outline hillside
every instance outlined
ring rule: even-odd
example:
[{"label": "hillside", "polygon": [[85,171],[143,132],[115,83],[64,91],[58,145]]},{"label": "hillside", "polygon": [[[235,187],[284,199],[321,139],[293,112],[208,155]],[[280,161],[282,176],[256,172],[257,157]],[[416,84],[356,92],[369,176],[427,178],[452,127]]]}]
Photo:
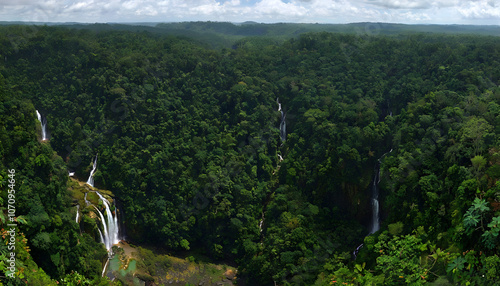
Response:
[{"label": "hillside", "polygon": [[[204,262],[218,279],[227,279],[219,265],[236,265],[238,285],[329,285],[342,282],[356,285],[491,284],[500,278],[494,269],[499,265],[500,135],[500,37],[450,33],[455,27],[440,27],[437,33],[426,33],[427,26],[390,25],[375,33],[376,24],[330,25],[335,32],[313,30],[322,25],[198,23],[173,23],[147,27],[120,25],[23,26],[13,25],[0,26],[0,143],[2,189],[9,188],[9,170],[15,169],[17,279],[7,279],[7,264],[0,264],[4,285],[51,285],[80,279],[91,285],[123,284],[102,276],[103,265],[111,248],[102,222],[122,228],[129,243],[184,258],[180,266],[201,271]],[[173,267],[159,256],[136,278],[160,285],[166,281],[155,277],[155,273],[172,273]],[[3,234],[7,228],[9,196],[2,191]],[[67,176],[71,171],[82,183],[92,174],[94,189],[77,184]],[[89,213],[79,224],[75,219],[76,204]],[[490,27],[461,27],[461,31],[490,31]],[[0,254],[6,259],[10,253],[4,243],[0,243]],[[93,208],[81,197],[91,192]]]}]

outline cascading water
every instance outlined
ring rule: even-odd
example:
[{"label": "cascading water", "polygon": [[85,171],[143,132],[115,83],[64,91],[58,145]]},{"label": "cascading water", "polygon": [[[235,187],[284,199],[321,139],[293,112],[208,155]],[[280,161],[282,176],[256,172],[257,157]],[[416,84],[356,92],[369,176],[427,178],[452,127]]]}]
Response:
[{"label": "cascading water", "polygon": [[[286,120],[286,115],[282,109],[282,106],[280,102],[278,97],[276,101],[278,105],[278,109],[277,110],[281,113],[280,130],[280,138],[282,142],[282,144],[285,142],[286,138],[286,125],[285,118]],[[272,193],[268,193],[266,200],[264,203],[261,219],[258,224],[259,230],[261,234],[261,245],[263,245],[264,235],[263,231],[265,230],[263,228],[264,226],[266,209],[268,204],[271,200]],[[273,172],[273,176],[274,175],[278,172],[280,168],[280,164],[284,159],[282,155],[278,153],[277,155],[278,157],[278,162],[276,168]]]},{"label": "cascading water", "polygon": [[102,276],[104,277],[109,263],[109,258],[111,258],[113,254],[112,250],[112,246],[120,242],[119,235],[119,226],[118,221],[117,214],[116,210],[114,216],[110,209],[109,201],[96,191],[96,195],[97,194],[104,205],[105,209],[106,216],[105,218],[103,214],[98,208],[94,206],[99,216],[102,223],[102,232],[100,228],[98,229],[101,241],[105,246],[108,251],[108,259],[105,264],[102,272]]},{"label": "cascading water", "polygon": [[[112,246],[120,241],[119,236],[119,227],[117,215],[113,215],[110,208],[110,204],[108,200],[104,197],[97,191],[95,191],[104,205],[106,217],[105,218],[103,214],[98,208],[94,206],[94,207],[98,213],[103,227],[101,232],[100,228],[99,231],[102,243],[103,243],[108,251],[111,251]],[[90,175],[86,183],[94,188],[94,181],[93,176],[97,168],[97,153],[96,155]],[[86,200],[87,194],[86,192],[85,197],[85,201],[87,204],[91,204]]]},{"label": "cascading water", "polygon": [[94,207],[98,213],[103,226],[103,233],[99,228],[99,231],[101,238],[102,243],[105,245],[106,249],[110,250],[110,246],[108,249],[108,236],[109,238],[108,231],[107,223],[106,221],[103,214],[102,213],[98,208],[94,206]]},{"label": "cascading water", "polygon": [[264,212],[262,212],[262,217],[259,223],[259,229],[261,234],[263,230],[264,229],[262,229],[265,216],[264,218]]},{"label": "cascading water", "polygon": [[77,205],[76,208],[77,206],[76,217],[76,223],[80,222],[78,221],[79,217],[79,207],[81,206]]},{"label": "cascading water", "polygon": [[[372,191],[371,201],[372,207],[372,216],[370,226],[369,235],[377,232],[380,228],[379,204],[378,196],[379,196],[380,171],[381,160],[386,154],[390,153],[394,150],[392,148],[390,151],[383,154],[377,161],[374,171],[374,175],[371,192]],[[362,242],[353,252],[353,259],[355,260],[360,250],[364,245]]]},{"label": "cascading water", "polygon": [[106,273],[107,267],[109,263],[109,259],[108,259],[105,264],[103,268],[102,275],[103,278],[105,274]]},{"label": "cascading water", "polygon": [[87,194],[89,193],[85,193],[84,198],[86,205],[87,206],[91,204],[87,199]]},{"label": "cascading water", "polygon": [[280,132],[280,137],[282,142],[284,143],[286,140],[286,115],[282,109],[281,104],[279,101],[279,98],[277,98],[278,107],[278,111],[282,112],[281,113]]},{"label": "cascading water", "polygon": [[285,142],[286,140],[286,123],[285,118],[286,120],[286,115],[285,113],[284,115],[282,111],[282,119],[280,126],[280,135],[282,142]]},{"label": "cascading water", "polygon": [[93,164],[93,169],[92,169],[88,179],[86,183],[91,186],[94,187],[94,181],[93,177],[97,166],[97,153],[94,161]]},{"label": "cascading water", "polygon": [[36,110],[37,117],[39,122],[41,123],[42,131],[42,141],[44,141],[48,140],[47,135],[47,123],[45,118],[42,118],[41,114]]},{"label": "cascading water", "polygon": [[378,161],[375,167],[375,175],[373,180],[372,189],[372,196],[371,200],[372,204],[372,220],[369,234],[372,234],[376,232],[380,229],[379,207],[378,195],[379,195],[378,185],[380,180],[380,160]]},{"label": "cascading water", "polygon": [[353,253],[354,259],[354,260],[356,259],[358,254],[360,250],[364,245],[363,243],[359,245]]},{"label": "cascading water", "polygon": [[369,235],[370,234],[377,232],[380,228],[379,205],[378,195],[379,196],[380,171],[380,167],[382,158],[389,153],[393,151],[392,147],[389,152],[384,153],[378,160],[375,166],[373,183],[372,186],[372,199],[371,197],[372,205],[372,218]]},{"label": "cascading water", "polygon": [[108,250],[109,252],[113,245],[119,243],[120,239],[119,238],[119,226],[118,222],[117,215],[113,215],[110,209],[109,201],[105,198],[97,191],[96,193],[104,204],[106,215],[106,221],[104,218],[102,213],[98,210],[100,216],[103,224],[103,228],[104,232],[103,242]]}]

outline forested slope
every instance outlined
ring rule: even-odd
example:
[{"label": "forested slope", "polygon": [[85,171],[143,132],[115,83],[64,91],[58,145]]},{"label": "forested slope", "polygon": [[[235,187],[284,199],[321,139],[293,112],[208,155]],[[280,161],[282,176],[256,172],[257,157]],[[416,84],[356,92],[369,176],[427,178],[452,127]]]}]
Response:
[{"label": "forested slope", "polygon": [[[0,27],[0,68],[2,100],[2,178],[8,177],[7,169],[15,168],[27,180],[18,191],[17,215],[24,217],[28,223],[20,225],[36,263],[56,280],[75,270],[88,277],[98,276],[101,265],[80,258],[93,252],[78,252],[82,244],[94,249],[95,256],[105,251],[88,236],[81,234],[68,212],[66,167],[84,181],[90,172],[94,156],[99,153],[99,165],[94,177],[97,186],[113,191],[124,217],[127,239],[135,243],[155,245],[173,251],[199,250],[214,260],[230,261],[238,265],[240,284],[256,285],[326,285],[332,283],[371,284],[424,283],[435,279],[483,285],[497,281],[498,249],[498,207],[500,91],[500,39],[495,37],[419,34],[400,34],[392,36],[369,36],[365,34],[307,33],[278,45],[252,37],[238,40],[231,49],[210,49],[194,40],[145,32],[99,31],[38,26],[28,32],[24,26]],[[367,237],[371,213],[370,190],[379,161],[382,230]],[[47,117],[50,142],[37,142],[35,108]],[[286,116],[287,141],[280,141],[278,99]],[[351,252],[363,241],[364,245],[354,262]],[[55,258],[63,253],[67,262]]]}]

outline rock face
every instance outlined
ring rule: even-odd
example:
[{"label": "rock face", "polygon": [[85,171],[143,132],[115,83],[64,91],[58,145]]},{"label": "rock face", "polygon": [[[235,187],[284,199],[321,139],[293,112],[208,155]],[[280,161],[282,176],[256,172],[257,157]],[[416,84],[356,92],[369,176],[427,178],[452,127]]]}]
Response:
[{"label": "rock face", "polygon": [[229,280],[234,280],[236,277],[236,271],[232,270],[233,269],[228,269],[224,274],[225,277]]}]

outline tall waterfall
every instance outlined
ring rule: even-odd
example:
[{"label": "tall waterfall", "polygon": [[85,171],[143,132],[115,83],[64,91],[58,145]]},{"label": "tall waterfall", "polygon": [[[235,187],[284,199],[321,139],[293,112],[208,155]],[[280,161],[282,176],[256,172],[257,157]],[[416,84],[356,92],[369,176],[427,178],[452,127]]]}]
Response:
[{"label": "tall waterfall", "polygon": [[[102,223],[102,232],[99,228],[100,237],[102,242],[105,246],[108,251],[110,251],[113,245],[118,243],[120,241],[119,236],[119,227],[117,215],[117,212],[113,215],[110,208],[110,204],[108,200],[104,197],[97,191],[95,193],[98,195],[104,206],[106,215],[104,216],[102,212],[98,208],[94,206],[99,215],[100,219]],[[94,187],[94,181],[93,177],[97,167],[97,153],[96,155],[91,172],[87,181],[87,184]],[[86,192],[85,197],[86,204],[90,204],[89,203],[86,198],[87,194]]]},{"label": "tall waterfall", "polygon": [[378,160],[375,166],[373,182],[372,187],[372,195],[371,199],[372,207],[372,218],[371,223],[370,230],[369,234],[372,234],[376,232],[380,229],[379,202],[378,198],[379,194],[380,172],[380,167],[382,158],[387,154],[392,152],[393,150],[392,148],[390,151],[383,154]]},{"label": "tall waterfall", "polygon": [[41,123],[42,131],[42,141],[44,141],[48,140],[47,135],[47,123],[45,118],[42,118],[42,117],[38,110],[36,110],[37,117],[39,122]]},{"label": "tall waterfall", "polygon": [[[372,194],[371,198],[372,212],[372,216],[370,224],[370,229],[369,234],[372,234],[376,232],[380,229],[379,204],[378,198],[379,194],[379,190],[378,186],[380,181],[380,170],[381,160],[385,154],[377,161],[374,171],[374,176],[371,190]],[[353,258],[355,261],[360,250],[364,245],[362,242],[353,252]],[[392,148],[391,150],[390,152],[392,152]]]},{"label": "tall waterfall", "polygon": [[88,179],[86,183],[91,186],[94,187],[94,181],[93,177],[97,166],[97,153],[93,164],[93,169],[92,169]]},{"label": "tall waterfall", "polygon": [[76,223],[80,222],[78,221],[79,217],[79,207],[81,206],[77,205],[76,208],[77,206],[76,215]]},{"label": "tall waterfall", "polygon": [[262,212],[262,217],[260,221],[258,226],[259,226],[260,233],[262,233],[263,229],[262,230],[264,220],[265,218],[264,212]]},{"label": "tall waterfall", "polygon": [[380,162],[377,162],[375,168],[375,173],[372,186],[372,195],[371,199],[372,207],[372,218],[370,230],[370,234],[377,232],[380,228],[379,207],[379,203],[378,199],[379,191],[378,186],[380,179]]},{"label": "tall waterfall", "polygon": [[283,111],[281,111],[282,115],[282,119],[280,125],[280,133],[281,141],[284,142],[286,141],[286,123],[285,118],[286,120],[286,114],[283,113]]},{"label": "tall waterfall", "polygon": [[103,225],[104,237],[102,237],[103,241],[102,241],[105,245],[107,250],[111,250],[112,246],[120,241],[119,236],[119,226],[116,211],[114,216],[110,209],[109,201],[105,198],[98,192],[95,193],[99,196],[105,207],[106,219],[105,221],[103,214],[97,209],[98,211]]},{"label": "tall waterfall", "polygon": [[281,113],[280,131],[280,137],[282,142],[285,142],[286,140],[286,115],[282,109],[281,104],[279,101],[279,98],[277,98],[278,107],[278,111],[282,112]]}]

